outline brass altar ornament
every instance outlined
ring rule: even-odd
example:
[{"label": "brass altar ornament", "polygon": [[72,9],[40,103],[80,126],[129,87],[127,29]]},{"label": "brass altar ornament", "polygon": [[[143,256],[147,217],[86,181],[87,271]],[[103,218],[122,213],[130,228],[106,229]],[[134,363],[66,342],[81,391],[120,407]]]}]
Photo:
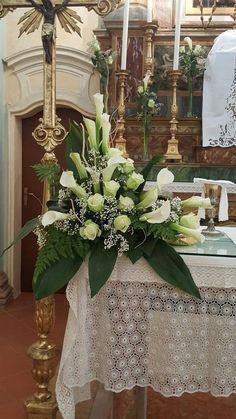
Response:
[{"label": "brass altar ornament", "polygon": [[217,211],[217,207],[219,207],[219,205],[222,189],[221,185],[206,183],[205,182],[203,188],[205,197],[209,197],[212,207],[206,210],[207,212],[208,220],[208,224],[206,229],[202,230],[202,233],[209,239],[217,239],[225,235],[223,233],[215,228],[214,221]]},{"label": "brass altar ornament", "polygon": [[128,156],[126,148],[126,139],[124,138],[125,126],[125,95],[126,81],[128,74],[129,73],[125,70],[120,70],[120,71],[116,73],[118,80],[119,95],[118,102],[118,107],[117,109],[118,113],[117,128],[117,132],[115,142],[116,149],[117,148],[122,151],[124,157],[128,157]]},{"label": "brass altar ornament", "polygon": [[177,97],[177,84],[178,80],[182,73],[180,70],[172,70],[168,72],[168,75],[172,83],[172,97],[171,112],[170,129],[171,137],[168,141],[168,146],[167,151],[165,155],[166,161],[173,161],[182,162],[182,155],[179,153],[178,148],[178,140],[176,136],[178,130],[177,125],[178,127],[177,112],[178,114]]},{"label": "brass altar ornament", "polygon": [[146,75],[148,75],[153,76],[154,62],[153,55],[154,57],[153,47],[154,43],[153,41],[158,29],[158,24],[150,23],[145,24],[143,27],[145,35],[146,49],[146,55],[144,63],[144,71]]}]

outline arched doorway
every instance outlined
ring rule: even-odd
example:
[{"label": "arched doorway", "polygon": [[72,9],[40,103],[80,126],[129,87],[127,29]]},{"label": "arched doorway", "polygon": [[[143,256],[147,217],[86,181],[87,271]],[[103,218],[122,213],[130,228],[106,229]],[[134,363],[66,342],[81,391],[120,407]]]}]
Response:
[{"label": "arched doorway", "polygon": [[[38,120],[42,115],[41,111],[33,116],[23,119],[22,120],[22,226],[29,220],[36,217],[41,213],[42,189],[42,183],[40,183],[32,167],[31,166],[37,163],[39,163],[44,153],[43,147],[38,146],[32,135],[33,131],[38,124]],[[37,247],[36,238],[32,232],[31,234],[22,241],[21,262],[21,291],[32,291],[32,280],[35,262],[37,255]],[[70,122],[74,120],[79,124],[82,120],[82,115],[77,111],[67,108],[58,108],[57,113],[64,127],[68,130]],[[64,150],[65,146],[63,142],[62,144],[56,147],[55,153],[61,167],[65,169]]]}]

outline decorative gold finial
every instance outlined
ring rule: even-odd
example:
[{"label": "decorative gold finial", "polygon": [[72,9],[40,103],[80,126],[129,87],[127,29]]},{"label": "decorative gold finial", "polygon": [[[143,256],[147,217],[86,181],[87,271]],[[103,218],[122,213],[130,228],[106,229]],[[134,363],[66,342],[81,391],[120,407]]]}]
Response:
[{"label": "decorative gold finial", "polygon": [[121,70],[115,74],[118,76],[119,97],[118,102],[118,112],[117,131],[117,135],[115,141],[115,147],[122,151],[124,157],[128,157],[127,151],[126,148],[126,139],[124,138],[125,126],[125,95],[126,81],[128,74],[129,73],[125,70]]},{"label": "decorative gold finial", "polygon": [[144,68],[145,74],[148,74],[153,75],[154,60],[153,59],[153,40],[156,33],[158,29],[158,24],[151,23],[147,23],[143,28],[144,28],[145,37],[146,45],[146,55],[144,63]]},{"label": "decorative gold finial", "polygon": [[167,161],[176,161],[181,162],[182,160],[182,155],[179,154],[178,147],[178,139],[176,139],[178,121],[177,118],[178,109],[177,102],[177,84],[178,80],[182,73],[180,70],[172,70],[167,73],[169,77],[172,82],[172,97],[171,114],[170,127],[171,139],[168,140],[168,146],[167,151],[165,155]]}]

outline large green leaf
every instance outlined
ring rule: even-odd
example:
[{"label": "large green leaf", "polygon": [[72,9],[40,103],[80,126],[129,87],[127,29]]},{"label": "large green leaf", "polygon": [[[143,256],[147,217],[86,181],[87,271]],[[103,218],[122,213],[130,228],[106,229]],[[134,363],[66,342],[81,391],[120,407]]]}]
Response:
[{"label": "large green leaf", "polygon": [[14,240],[8,247],[4,249],[0,256],[0,257],[10,248],[19,241],[26,237],[29,233],[33,231],[39,224],[40,226],[40,221],[38,217],[35,218],[30,220],[22,227],[22,228]]},{"label": "large green leaf", "polygon": [[36,300],[46,297],[56,292],[69,282],[76,273],[80,267],[83,261],[78,255],[76,258],[62,258],[58,261],[54,263],[44,272],[36,277],[34,275],[33,282],[33,290]]},{"label": "large green leaf", "polygon": [[[146,165],[142,170],[141,173],[146,181],[151,170],[153,166],[163,161],[164,160],[164,156],[160,155],[156,155],[152,157],[152,158]],[[143,189],[145,185],[145,182],[143,182],[139,187],[137,190],[139,193],[142,192]]]},{"label": "large green leaf", "polygon": [[157,239],[152,238],[154,237],[148,237],[144,242],[143,240],[143,236],[141,235],[140,234],[138,238],[137,236],[137,240],[132,243],[129,244],[131,244],[130,249],[127,254],[127,255],[133,264],[139,260],[143,255],[150,257],[154,249]]},{"label": "large green leaf", "polygon": [[96,294],[109,278],[112,272],[117,259],[118,253],[116,246],[109,249],[104,249],[104,245],[101,240],[94,247],[91,253],[88,266],[89,270],[89,279],[91,291],[92,298]]},{"label": "large green leaf", "polygon": [[144,255],[145,258],[154,270],[160,275],[162,279],[174,286],[177,287],[191,295],[200,299],[201,297],[198,289],[196,285],[193,280],[192,276],[188,268],[183,260],[180,256],[172,247],[162,240],[158,240],[152,253],[150,256]]}]

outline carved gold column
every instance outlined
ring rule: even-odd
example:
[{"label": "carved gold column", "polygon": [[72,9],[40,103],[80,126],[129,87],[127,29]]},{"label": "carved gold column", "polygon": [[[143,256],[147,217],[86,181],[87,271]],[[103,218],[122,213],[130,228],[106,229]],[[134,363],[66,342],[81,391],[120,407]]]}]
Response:
[{"label": "carved gold column", "polygon": [[[25,402],[27,413],[29,419],[56,419],[57,409],[57,403],[48,387],[51,379],[55,374],[57,359],[59,352],[55,345],[49,341],[49,335],[54,325],[55,315],[55,304],[54,295],[36,301],[36,314],[35,316],[38,338],[37,342],[30,347],[28,353],[33,361],[32,375],[35,380],[37,385],[37,389],[33,396]],[[60,124],[60,120],[56,115],[56,55],[55,44],[53,44],[52,53],[52,63],[47,63],[44,55],[44,68],[43,72],[44,82],[43,81],[44,91],[43,117],[38,121],[41,123],[37,126],[32,134],[38,144],[44,148],[45,152],[41,162],[48,164],[55,164],[57,161],[54,151],[55,147],[62,142],[66,135],[66,129]],[[48,184],[45,181],[43,192],[43,213],[47,210],[47,202],[50,198],[50,192]]]},{"label": "carved gold column", "polygon": [[123,152],[124,157],[128,156],[126,149],[126,139],[124,138],[125,126],[125,95],[126,81],[128,74],[129,73],[125,70],[120,70],[120,71],[116,73],[118,77],[118,87],[119,91],[118,96],[119,94],[118,101],[118,111],[117,132],[115,142],[115,144],[116,148],[117,148]]},{"label": "carved gold column", "polygon": [[167,161],[174,161],[181,162],[182,160],[182,155],[179,154],[178,147],[178,140],[176,136],[178,130],[177,125],[178,127],[177,112],[178,114],[177,97],[177,84],[178,80],[182,73],[178,70],[172,70],[170,71],[169,71],[168,75],[172,83],[172,97],[171,112],[170,129],[171,137],[168,141],[168,146],[167,151],[165,155]]},{"label": "carved gold column", "polygon": [[154,49],[153,40],[156,33],[158,29],[158,25],[153,23],[148,23],[142,28],[144,28],[146,47],[146,55],[144,63],[144,73],[147,74],[153,75],[154,63]]}]

